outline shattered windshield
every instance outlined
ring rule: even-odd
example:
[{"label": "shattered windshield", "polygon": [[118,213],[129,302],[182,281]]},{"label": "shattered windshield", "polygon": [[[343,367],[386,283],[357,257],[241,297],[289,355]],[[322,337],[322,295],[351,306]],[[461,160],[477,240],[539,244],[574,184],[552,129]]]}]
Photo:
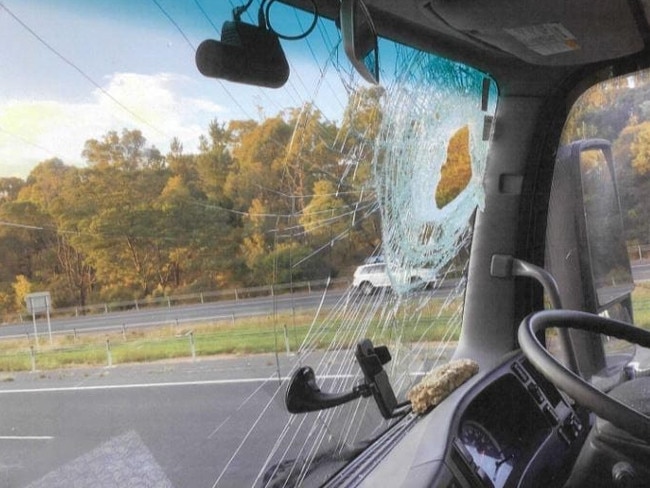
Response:
[{"label": "shattered windshield", "polygon": [[[282,88],[258,88],[202,76],[195,64],[195,51],[204,39],[219,39],[236,3],[152,1],[144,5],[129,2],[0,2],[0,38],[17,49],[0,53],[0,255],[4,256],[0,276],[0,449],[5,465],[0,480],[9,486],[320,486],[402,418],[385,419],[371,395],[332,408],[295,415],[287,411],[285,395],[292,374],[309,365],[322,392],[345,395],[364,381],[354,348],[366,338],[390,353],[383,367],[398,402],[405,402],[407,390],[432,368],[451,359],[459,335],[473,217],[483,206],[483,178],[497,87],[483,72],[380,39],[380,85],[369,85],[350,67],[335,23],[321,17],[303,40],[281,40],[291,72]],[[307,32],[314,16],[282,7],[274,27],[292,36]],[[382,282],[357,281],[359,266],[382,262]],[[256,23],[256,9],[243,13],[242,22]]]}]

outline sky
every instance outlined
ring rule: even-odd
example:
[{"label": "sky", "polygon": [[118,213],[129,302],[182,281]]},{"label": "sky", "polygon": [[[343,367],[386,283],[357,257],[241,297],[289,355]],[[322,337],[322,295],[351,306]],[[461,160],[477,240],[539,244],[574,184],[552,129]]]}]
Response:
[{"label": "sky", "polygon": [[[197,151],[200,134],[206,134],[210,122],[261,118],[275,115],[283,109],[299,106],[307,100],[313,100],[328,119],[339,119],[344,106],[340,93],[340,76],[328,60],[342,61],[342,48],[332,55],[339,41],[339,33],[324,21],[303,41],[281,41],[291,68],[291,77],[284,87],[277,89],[252,87],[206,77],[199,73],[194,60],[194,49],[207,38],[219,40],[222,23],[232,19],[232,9],[243,2],[235,0],[0,0],[0,56],[0,177],[27,177],[32,168],[40,162],[57,156],[67,164],[83,166],[82,152],[85,140],[101,139],[109,130],[140,129],[150,145],[166,153],[173,138],[180,139],[186,153]],[[278,32],[294,35],[304,29],[312,20],[308,15],[297,16],[282,5],[271,10],[273,26]],[[255,24],[258,4],[256,0],[241,20]]]}]

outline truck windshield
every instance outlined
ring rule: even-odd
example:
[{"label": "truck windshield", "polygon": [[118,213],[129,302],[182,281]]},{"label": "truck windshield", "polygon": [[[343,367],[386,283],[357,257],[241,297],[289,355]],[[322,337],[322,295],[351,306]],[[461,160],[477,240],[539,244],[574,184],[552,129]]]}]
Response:
[{"label": "truck windshield", "polygon": [[[246,86],[203,76],[194,60],[203,40],[234,32],[233,6],[252,2],[165,1],[144,3],[34,2],[0,2],[0,37],[17,48],[0,52],[0,65],[10,67],[0,77],[0,308],[4,323],[0,369],[11,378],[2,382],[4,427],[22,426],[19,450],[2,450],[11,486],[96,486],[108,463],[132,481],[151,473],[150,486],[317,486],[397,422],[385,419],[371,396],[318,412],[291,414],[284,405],[289,377],[304,364],[312,367],[322,392],[352,391],[364,378],[353,352],[363,338],[387,347],[392,359],[383,365],[398,402],[428,370],[449,360],[459,339],[473,217],[484,205],[483,179],[497,99],[497,86],[486,73],[383,39],[379,39],[380,85],[369,84],[351,68],[335,22],[320,17],[307,38],[281,41],[290,69],[289,81],[279,89]],[[272,1],[274,29],[298,38],[314,20],[311,15]],[[375,262],[382,269],[373,282],[355,281],[355,270]],[[241,15],[241,22],[255,23],[253,8]]]},{"label": "truck windshield", "polygon": [[[283,379],[302,364],[313,367],[319,388],[325,392],[347,392],[364,379],[352,353],[357,342],[368,337],[376,345],[387,345],[393,359],[385,367],[398,401],[403,401],[409,388],[433,367],[449,361],[460,332],[467,261],[474,212],[483,205],[483,177],[492,116],[496,106],[496,86],[487,76],[471,68],[383,40],[379,41],[382,60],[381,86],[354,85],[349,88],[347,107],[342,121],[345,175],[337,185],[353,185],[361,191],[354,218],[334,232],[330,226],[318,230],[327,234],[327,245],[346,238],[377,215],[380,230],[373,255],[358,263],[353,283],[333,309],[317,314],[298,348],[292,352],[289,368],[281,373]],[[387,430],[395,420],[384,420],[371,397],[319,412],[290,414],[283,410],[282,400],[287,383],[272,381],[246,401],[265,406],[255,418],[237,450],[224,468],[223,479],[245,459],[250,461],[254,448],[267,453],[256,480],[264,486],[318,486]],[[380,277],[368,272],[380,266]]]}]

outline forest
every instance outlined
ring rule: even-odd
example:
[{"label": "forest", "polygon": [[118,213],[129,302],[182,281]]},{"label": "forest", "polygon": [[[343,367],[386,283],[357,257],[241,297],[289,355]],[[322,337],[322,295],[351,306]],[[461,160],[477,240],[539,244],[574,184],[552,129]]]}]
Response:
[{"label": "forest", "polygon": [[79,167],[55,158],[37,164],[26,179],[0,178],[0,317],[25,310],[24,296],[32,291],[50,291],[54,307],[82,306],[98,301],[117,301],[228,288],[294,282],[340,275],[375,251],[381,239],[375,203],[369,186],[371,146],[363,141],[371,139],[379,123],[378,105],[382,90],[372,87],[353,94],[340,126],[324,119],[319,111],[309,104],[258,121],[211,122],[196,154],[186,154],[178,140],[173,138],[166,154],[149,144],[139,130],[111,131],[87,142],[79,149],[86,166]]},{"label": "forest", "polygon": [[[350,275],[354,268],[381,247],[381,231],[372,182],[372,150],[381,119],[382,88],[372,87],[353,92],[340,123],[326,120],[310,103],[258,121],[211,122],[195,154],[185,153],[178,139],[171,140],[167,153],[149,145],[139,129],[112,131],[86,141],[80,152],[86,166],[74,166],[54,157],[37,164],[27,178],[0,178],[0,315],[4,320],[25,309],[24,296],[31,292],[50,290],[55,308],[238,287],[274,284]],[[645,78],[635,78],[636,87],[622,98],[614,92],[628,87],[629,79],[590,90],[575,108],[562,142],[590,137],[612,140],[625,216],[626,238],[630,244],[650,243],[650,86]],[[467,129],[463,128],[449,141],[447,161],[442,169],[442,183],[432,198],[442,208],[469,182],[470,170]]]}]

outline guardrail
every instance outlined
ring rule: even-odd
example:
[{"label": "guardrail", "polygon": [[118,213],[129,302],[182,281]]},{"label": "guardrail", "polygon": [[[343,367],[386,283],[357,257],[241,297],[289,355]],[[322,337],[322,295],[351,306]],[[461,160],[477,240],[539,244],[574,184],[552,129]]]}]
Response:
[{"label": "guardrail", "polygon": [[637,260],[641,260],[650,259],[650,244],[644,244],[642,245],[638,245],[628,246],[628,254],[633,261]]},{"label": "guardrail", "polygon": [[[174,295],[169,295],[129,301],[120,301],[99,303],[82,306],[55,308],[50,309],[50,318],[56,318],[75,317],[98,314],[107,314],[113,312],[132,310],[139,310],[143,308],[155,308],[208,303],[229,300],[236,301],[240,299],[305,292],[309,293],[327,288],[341,288],[349,286],[351,279],[345,278],[308,281],[223,290]],[[33,320],[31,315],[19,314],[16,323],[21,323]]]}]

